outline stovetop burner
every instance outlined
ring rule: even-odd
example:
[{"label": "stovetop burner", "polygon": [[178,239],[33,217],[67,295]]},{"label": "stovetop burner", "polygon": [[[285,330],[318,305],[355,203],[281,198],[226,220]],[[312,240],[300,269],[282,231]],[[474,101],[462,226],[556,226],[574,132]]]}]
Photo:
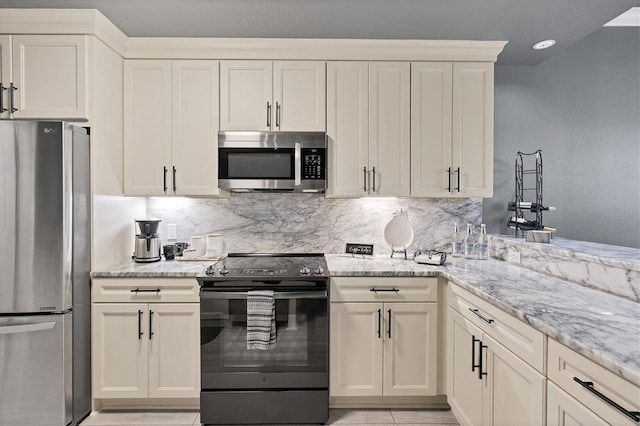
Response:
[{"label": "stovetop burner", "polygon": [[209,267],[197,276],[199,283],[232,279],[256,279],[274,277],[285,279],[295,279],[315,277],[322,278],[328,277],[327,264],[323,253],[230,253],[223,259]]}]

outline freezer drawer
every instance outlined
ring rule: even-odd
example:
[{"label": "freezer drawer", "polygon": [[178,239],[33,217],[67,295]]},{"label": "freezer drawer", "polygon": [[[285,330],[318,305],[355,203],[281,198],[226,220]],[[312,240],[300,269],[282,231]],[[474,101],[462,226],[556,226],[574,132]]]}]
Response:
[{"label": "freezer drawer", "polygon": [[71,337],[72,313],[29,316],[0,317],[0,396],[0,425],[48,425],[65,425],[72,421],[72,373],[71,364],[72,342]]}]

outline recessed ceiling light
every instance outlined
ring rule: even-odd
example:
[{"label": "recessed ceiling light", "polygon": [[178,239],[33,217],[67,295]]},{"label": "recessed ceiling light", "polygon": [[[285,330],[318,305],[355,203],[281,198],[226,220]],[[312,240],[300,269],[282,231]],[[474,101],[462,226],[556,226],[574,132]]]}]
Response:
[{"label": "recessed ceiling light", "polygon": [[548,48],[554,45],[555,45],[556,41],[557,40],[550,39],[546,40],[540,41],[531,46],[536,50],[539,50]]}]

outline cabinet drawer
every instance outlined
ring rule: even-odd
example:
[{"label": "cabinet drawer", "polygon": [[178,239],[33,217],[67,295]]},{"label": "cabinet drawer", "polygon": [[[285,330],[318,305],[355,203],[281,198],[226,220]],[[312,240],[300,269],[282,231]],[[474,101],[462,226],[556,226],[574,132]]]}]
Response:
[{"label": "cabinet drawer", "polygon": [[[640,412],[640,388],[604,368],[567,347],[549,338],[548,357],[548,378],[581,403],[588,407],[596,414],[610,424],[623,425],[636,425],[639,423],[634,421],[602,398],[605,397],[626,410]],[[591,388],[604,396],[600,397],[576,381],[574,377],[583,382],[593,382]]]},{"label": "cabinet drawer", "polygon": [[93,279],[92,296],[92,302],[149,302],[153,303],[166,302],[199,302],[199,286],[195,278],[102,278],[98,279]]},{"label": "cabinet drawer", "polygon": [[331,302],[432,302],[437,301],[437,278],[429,277],[414,278],[392,277],[332,277],[331,282],[330,298]]},{"label": "cabinet drawer", "polygon": [[448,286],[448,304],[467,319],[480,328],[486,333],[540,372],[545,374],[545,350],[546,338],[544,334],[494,306],[450,282]]}]

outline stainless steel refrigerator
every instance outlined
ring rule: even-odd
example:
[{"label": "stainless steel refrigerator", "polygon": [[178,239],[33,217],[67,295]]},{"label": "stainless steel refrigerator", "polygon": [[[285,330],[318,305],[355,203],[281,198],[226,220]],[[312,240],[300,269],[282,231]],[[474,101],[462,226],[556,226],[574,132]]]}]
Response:
[{"label": "stainless steel refrigerator", "polygon": [[8,121],[0,121],[0,425],[59,425],[76,424],[91,411],[90,340],[90,183],[89,136],[87,130],[58,121]]}]

